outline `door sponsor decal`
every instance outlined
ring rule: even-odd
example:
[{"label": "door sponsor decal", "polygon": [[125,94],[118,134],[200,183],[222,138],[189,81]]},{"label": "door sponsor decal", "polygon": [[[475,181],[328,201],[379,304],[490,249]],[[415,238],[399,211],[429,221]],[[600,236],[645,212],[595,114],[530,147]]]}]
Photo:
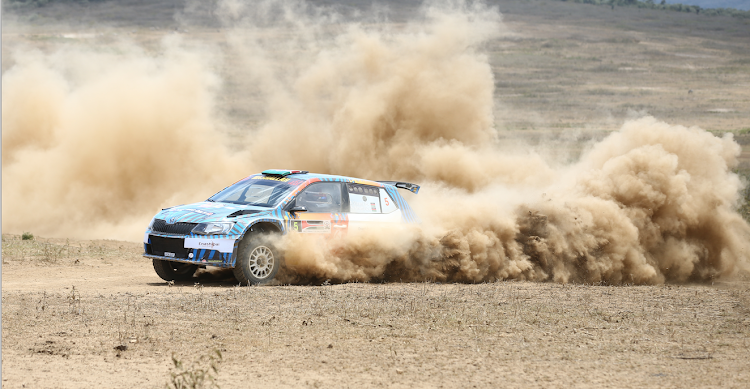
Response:
[{"label": "door sponsor decal", "polygon": [[291,223],[292,229],[298,232],[307,233],[331,233],[331,221],[315,220],[292,220]]}]

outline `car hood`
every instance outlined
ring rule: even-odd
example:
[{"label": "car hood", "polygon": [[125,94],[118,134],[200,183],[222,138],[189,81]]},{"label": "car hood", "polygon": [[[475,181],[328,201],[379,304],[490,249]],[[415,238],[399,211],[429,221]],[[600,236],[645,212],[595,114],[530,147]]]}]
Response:
[{"label": "car hood", "polygon": [[217,202],[200,202],[198,203],[188,204],[164,209],[157,214],[155,218],[161,219],[171,224],[179,222],[188,223],[196,223],[218,221],[233,221],[239,218],[261,216],[269,214],[272,210],[268,208],[241,205]]}]

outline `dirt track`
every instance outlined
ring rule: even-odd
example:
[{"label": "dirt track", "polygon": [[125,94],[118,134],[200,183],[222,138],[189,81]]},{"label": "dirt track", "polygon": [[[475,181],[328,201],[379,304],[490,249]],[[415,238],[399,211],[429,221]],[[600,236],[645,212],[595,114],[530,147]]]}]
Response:
[{"label": "dirt track", "polygon": [[100,388],[163,387],[169,378],[172,352],[186,363],[217,350],[224,353],[217,380],[222,387],[313,387],[500,387],[748,387],[748,336],[750,332],[750,284],[746,281],[708,285],[618,287],[507,282],[471,285],[421,283],[415,284],[352,284],[321,286],[236,287],[231,279],[219,281],[205,277],[197,282],[170,286],[158,279],[147,260],[140,257],[140,244],[111,241],[22,241],[17,237],[3,237],[2,308],[3,388]]}]

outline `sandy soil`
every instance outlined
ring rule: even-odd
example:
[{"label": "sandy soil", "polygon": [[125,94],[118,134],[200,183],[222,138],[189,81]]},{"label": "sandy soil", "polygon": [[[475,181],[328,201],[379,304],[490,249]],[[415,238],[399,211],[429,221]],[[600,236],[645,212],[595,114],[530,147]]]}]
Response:
[{"label": "sandy soil", "polygon": [[[113,241],[23,240],[16,236],[3,237],[2,298],[2,379],[4,388],[99,388],[164,387],[174,370],[172,354],[187,364],[218,349],[222,354],[217,383],[224,387],[583,387],[747,387],[750,383],[748,338],[750,334],[750,282],[743,280],[702,285],[617,287],[506,282],[471,285],[422,283],[416,284],[347,284],[343,285],[240,287],[221,274],[206,273],[190,283],[168,285],[155,275],[148,260],[140,257],[140,244]],[[208,368],[205,361],[192,367],[193,371]]]}]

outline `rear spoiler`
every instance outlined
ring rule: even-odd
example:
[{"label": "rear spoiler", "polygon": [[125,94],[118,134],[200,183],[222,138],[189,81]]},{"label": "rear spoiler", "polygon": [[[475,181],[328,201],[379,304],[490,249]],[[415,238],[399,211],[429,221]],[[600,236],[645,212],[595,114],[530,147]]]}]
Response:
[{"label": "rear spoiler", "polygon": [[383,184],[385,184],[395,186],[396,188],[405,189],[417,194],[420,188],[420,186],[415,184],[403,182],[389,181],[376,181]]}]

